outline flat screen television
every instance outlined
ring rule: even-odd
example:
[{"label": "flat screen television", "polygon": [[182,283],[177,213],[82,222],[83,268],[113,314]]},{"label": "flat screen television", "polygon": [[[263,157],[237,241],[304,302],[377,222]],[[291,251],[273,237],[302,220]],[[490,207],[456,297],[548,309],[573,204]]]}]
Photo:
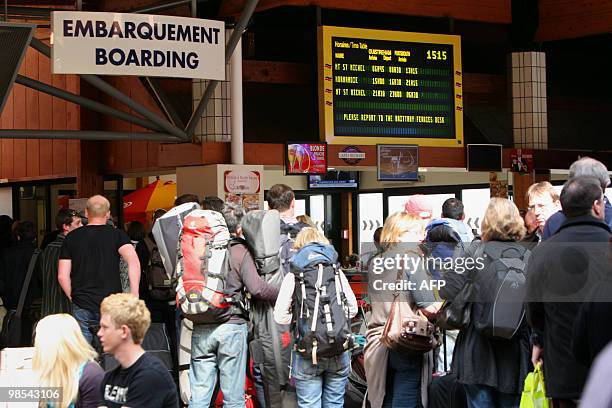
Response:
[{"label": "flat screen television", "polygon": [[416,145],[397,145],[379,144],[377,147],[377,177],[378,181],[419,181],[418,169],[419,165],[419,159],[418,155],[419,147]]},{"label": "flat screen television", "polygon": [[355,171],[338,171],[332,170],[323,175],[308,175],[308,189],[341,189],[346,190],[359,188],[359,172]]},{"label": "flat screen television", "polygon": [[479,171],[502,172],[502,152],[503,146],[498,144],[469,144],[467,147],[467,165],[468,171]]},{"label": "flat screen television", "polygon": [[285,147],[285,165],[286,175],[326,174],[327,170],[327,143],[323,142],[304,143],[288,142]]}]

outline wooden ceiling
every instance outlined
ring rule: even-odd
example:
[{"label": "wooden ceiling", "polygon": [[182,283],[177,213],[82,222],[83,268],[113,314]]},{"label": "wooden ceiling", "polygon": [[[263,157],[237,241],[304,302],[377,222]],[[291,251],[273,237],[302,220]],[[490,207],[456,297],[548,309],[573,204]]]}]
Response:
[{"label": "wooden ceiling", "polygon": [[[256,12],[283,6],[316,6],[329,9],[339,9],[366,12],[435,17],[451,17],[461,20],[508,24],[512,22],[511,11],[511,0],[439,0],[435,1],[427,0],[260,0]],[[246,0],[225,0],[221,7],[220,16],[239,15],[246,4]]]}]

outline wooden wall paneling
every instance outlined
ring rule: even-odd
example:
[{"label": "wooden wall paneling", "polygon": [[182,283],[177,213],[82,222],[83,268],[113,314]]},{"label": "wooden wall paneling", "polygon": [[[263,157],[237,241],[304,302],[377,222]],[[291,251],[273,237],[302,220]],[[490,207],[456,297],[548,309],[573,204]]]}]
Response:
[{"label": "wooden wall paneling", "polygon": [[[40,120],[39,97],[40,93],[30,88],[26,88],[26,128],[34,130],[40,129]],[[26,172],[28,177],[36,177],[40,175],[40,154],[39,147],[40,143],[39,139],[27,139],[27,165]],[[33,79],[39,79],[39,53],[29,47],[26,54],[25,66],[26,76]]]},{"label": "wooden wall paneling", "polygon": [[[67,165],[67,159],[66,140],[53,140],[53,155],[52,159],[53,163],[53,174],[66,174]],[[66,102],[58,98],[54,97],[52,99],[52,125],[54,130],[66,130]],[[52,75],[52,85],[62,89],[66,89],[66,75]]]},{"label": "wooden wall paneling", "polygon": [[[13,86],[13,92],[14,96],[13,103],[14,127],[16,129],[26,129],[26,89],[23,85],[15,84]],[[14,171],[13,177],[18,178],[27,177],[27,140],[23,139],[14,139],[13,153],[14,161],[13,165]]]},{"label": "wooden wall paneling", "polygon": [[[67,148],[67,172],[76,174],[79,170],[80,140],[66,140]],[[71,103],[67,103],[67,129],[72,130],[79,130],[81,126],[80,114],[81,110],[79,105]],[[77,94],[80,94],[80,80],[78,76],[72,75],[68,75],[66,79],[66,87],[67,91]]]},{"label": "wooden wall paneling", "polygon": [[[39,123],[40,129],[47,130],[53,129],[53,111],[52,107],[53,101],[53,97],[44,93],[38,93],[39,107]],[[39,142],[39,170],[41,175],[48,174],[53,174],[53,140],[41,139]],[[51,72],[50,59],[43,55],[39,54],[38,65],[39,63],[38,76],[40,81],[50,85],[53,85]]]},{"label": "wooden wall paneling", "polygon": [[540,42],[583,37],[612,32],[612,3],[608,1],[576,0],[539,0],[539,23],[538,30],[536,34],[536,41]]},{"label": "wooden wall paneling", "polygon": [[[260,11],[285,6],[317,6],[322,8],[352,10],[365,12],[395,14],[445,18],[452,17],[459,20],[478,21],[484,22],[508,24],[512,22],[511,7],[511,0],[500,0],[480,1],[476,4],[470,0],[439,0],[434,2],[427,0],[415,0],[409,1],[401,0],[276,0],[260,0],[255,11]],[[232,15],[239,15],[243,10],[247,0],[226,0],[222,4],[219,14],[223,16]]]},{"label": "wooden wall paneling", "polygon": [[[1,178],[12,178],[14,174],[13,169],[13,149],[14,143],[13,139],[2,139],[1,142],[2,147],[1,166]],[[13,101],[14,93],[12,90],[7,97],[2,114],[2,129],[12,129],[14,121],[13,110]]]}]

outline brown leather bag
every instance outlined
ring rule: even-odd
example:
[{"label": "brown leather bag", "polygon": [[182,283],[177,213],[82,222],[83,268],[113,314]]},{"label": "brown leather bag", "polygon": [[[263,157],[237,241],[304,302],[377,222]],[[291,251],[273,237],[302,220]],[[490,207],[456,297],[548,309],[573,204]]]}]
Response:
[{"label": "brown leather bag", "polygon": [[[419,310],[415,313],[408,299],[401,299],[399,290],[393,293],[394,299],[381,336],[381,342],[387,347],[398,352],[416,354],[422,354],[436,348],[440,343],[440,333],[438,328],[430,322]],[[398,271],[397,281],[399,282],[403,271]]]}]

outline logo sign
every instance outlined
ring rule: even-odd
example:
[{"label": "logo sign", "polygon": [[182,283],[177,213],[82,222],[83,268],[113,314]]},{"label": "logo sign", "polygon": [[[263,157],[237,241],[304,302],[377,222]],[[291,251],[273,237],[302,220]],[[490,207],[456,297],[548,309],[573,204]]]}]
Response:
[{"label": "logo sign", "polygon": [[52,16],[52,70],[54,74],[92,74],[195,78],[225,80],[225,36],[224,23],[219,21],[170,16],[121,13],[53,11]]},{"label": "logo sign", "polygon": [[231,193],[258,194],[260,190],[260,173],[257,171],[232,170],[224,172],[225,184],[225,192]]},{"label": "logo sign", "polygon": [[354,165],[358,163],[366,157],[366,153],[361,150],[356,146],[346,146],[343,150],[339,152],[338,157],[346,163],[350,165]]}]

